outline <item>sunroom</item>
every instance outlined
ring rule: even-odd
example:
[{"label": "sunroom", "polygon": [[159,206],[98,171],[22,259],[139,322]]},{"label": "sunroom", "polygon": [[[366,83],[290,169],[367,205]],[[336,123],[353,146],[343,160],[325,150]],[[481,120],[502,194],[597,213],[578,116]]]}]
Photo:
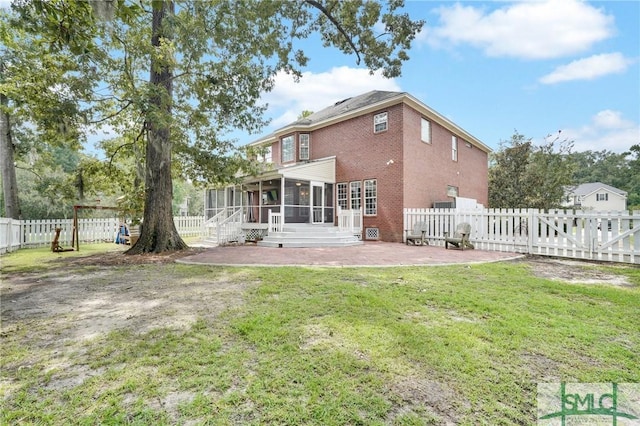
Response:
[{"label": "sunroom", "polygon": [[336,221],[336,211],[334,206],[335,170],[335,156],[322,159],[309,161],[267,171],[256,177],[245,177],[242,183],[222,188],[207,190],[205,196],[205,217],[210,236],[216,238],[218,243],[236,240],[239,236],[247,240],[260,240],[270,231],[276,231],[286,224],[333,225]]}]

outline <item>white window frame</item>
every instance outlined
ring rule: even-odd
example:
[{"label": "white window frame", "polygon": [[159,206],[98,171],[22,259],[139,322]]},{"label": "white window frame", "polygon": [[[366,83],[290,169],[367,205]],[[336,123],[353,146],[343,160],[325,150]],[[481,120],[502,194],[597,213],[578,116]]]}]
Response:
[{"label": "white window frame", "polygon": [[433,143],[432,142],[431,133],[431,122],[425,118],[423,116],[421,119],[421,138],[422,142],[429,144]]},{"label": "white window frame", "polygon": [[385,131],[388,130],[388,112],[383,112],[374,115],[374,133],[380,133]]},{"label": "white window frame", "polygon": [[596,193],[596,201],[608,201],[608,193]]},{"label": "white window frame", "polygon": [[310,136],[307,132],[306,134],[300,134],[299,137],[299,156],[300,160],[309,160],[310,156]]},{"label": "white window frame", "polygon": [[364,181],[364,216],[377,216],[377,179],[368,179]]},{"label": "white window frame", "polygon": [[452,144],[451,143],[452,152],[452,161],[457,162],[458,160],[458,140],[456,136],[452,136],[452,140],[451,138]]},{"label": "white window frame", "polygon": [[336,195],[337,205],[341,208],[346,210],[349,209],[349,187],[347,183],[343,182],[344,183],[337,183],[336,188]]},{"label": "white window frame", "polygon": [[[283,163],[293,161],[295,160],[295,140],[293,135],[289,135],[281,139],[281,162]],[[285,144],[290,144],[290,148],[285,151]]]},{"label": "white window frame", "polygon": [[350,203],[351,209],[355,210],[359,210],[362,205],[362,181],[351,181],[349,187]]}]

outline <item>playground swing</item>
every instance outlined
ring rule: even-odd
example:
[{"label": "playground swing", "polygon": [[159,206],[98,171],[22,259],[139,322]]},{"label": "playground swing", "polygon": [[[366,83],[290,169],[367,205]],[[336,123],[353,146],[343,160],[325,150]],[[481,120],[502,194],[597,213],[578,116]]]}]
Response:
[{"label": "playground swing", "polygon": [[[64,248],[59,243],[61,228],[57,227],[55,229],[55,237],[51,244],[51,248],[52,252],[58,252],[79,251],[79,242],[78,219],[78,210],[82,209],[101,210],[113,210],[122,211],[122,209],[118,207],[103,206],[97,205],[88,206],[84,205],[74,205],[74,213],[71,248]],[[130,244],[135,243],[134,235],[130,236],[127,236]],[[137,236],[135,238],[137,241]]]},{"label": "playground swing", "polygon": [[59,240],[60,234],[62,229],[60,227],[56,227],[55,230],[55,235],[54,239],[51,244],[51,248],[52,252],[63,252],[74,251],[73,247],[71,248],[64,248],[59,244]]}]

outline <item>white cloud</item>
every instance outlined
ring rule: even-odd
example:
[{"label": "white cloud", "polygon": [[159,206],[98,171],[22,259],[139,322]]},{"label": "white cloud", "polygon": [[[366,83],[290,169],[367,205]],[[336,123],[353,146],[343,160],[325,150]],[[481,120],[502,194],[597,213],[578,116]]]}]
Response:
[{"label": "white cloud", "polygon": [[316,112],[340,100],[373,90],[400,91],[399,85],[392,79],[384,78],[380,71],[370,75],[368,69],[352,68],[344,66],[333,68],[326,72],[319,73],[305,72],[299,82],[295,82],[292,76],[282,73],[276,77],[274,89],[263,96],[262,100],[269,104],[268,116],[274,117],[270,127],[279,128],[297,120],[303,110]]},{"label": "white cloud", "polygon": [[544,84],[553,84],[566,81],[579,80],[592,80],[613,73],[621,73],[625,71],[632,62],[632,61],[626,58],[620,53],[611,53],[607,54],[601,54],[573,61],[568,64],[560,66],[550,73],[542,77],[539,81]]},{"label": "white cloud", "polygon": [[428,41],[434,45],[461,44],[468,44],[484,50],[487,55],[498,57],[506,56],[528,59],[544,59],[560,57],[588,50],[594,43],[612,37],[614,30],[614,17],[584,2],[576,0],[547,0],[509,3],[503,7],[490,12],[474,6],[464,6],[458,3],[452,6],[439,8],[435,11],[440,15],[441,26],[428,29],[426,33]]},{"label": "white cloud", "polygon": [[607,110],[603,110],[593,116],[590,123],[578,129],[563,129],[562,134],[569,139],[574,141],[574,151],[582,151],[591,150],[596,151],[609,150],[617,153],[621,153],[628,150],[632,145],[640,142],[640,123],[625,119],[619,111]]}]

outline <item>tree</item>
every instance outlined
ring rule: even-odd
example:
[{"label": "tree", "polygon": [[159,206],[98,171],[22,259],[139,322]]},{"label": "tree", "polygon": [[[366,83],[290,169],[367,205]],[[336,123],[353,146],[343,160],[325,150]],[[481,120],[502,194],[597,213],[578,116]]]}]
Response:
[{"label": "tree", "polygon": [[[10,119],[8,111],[8,101],[4,93],[0,93],[0,157],[2,173],[1,172],[3,190],[4,216],[14,219],[20,219],[21,216],[19,204],[16,171],[14,166],[15,162],[15,150],[12,138]],[[4,74],[2,62],[0,64],[0,73]]]},{"label": "tree", "polygon": [[573,164],[568,157],[572,147],[572,143],[566,139],[560,140],[560,132],[552,139],[552,135],[548,135],[545,139],[545,143],[536,147],[531,140],[516,132],[509,142],[501,142],[500,149],[492,154],[489,171],[489,205],[494,208],[528,208],[547,209],[559,207],[561,203],[565,188],[572,183]]},{"label": "tree", "polygon": [[633,156],[629,162],[629,167],[627,184],[624,188],[628,193],[628,198],[627,202],[629,210],[640,210],[640,144],[635,144],[630,147],[630,151],[626,154]]},{"label": "tree", "polygon": [[[20,215],[18,183],[16,169],[27,156],[47,157],[58,147],[75,152],[81,148],[83,140],[80,128],[84,122],[84,115],[80,107],[80,100],[88,97],[94,70],[86,60],[79,59],[68,50],[62,49],[52,52],[46,42],[16,25],[16,16],[0,10],[0,104],[0,157],[2,172],[3,194],[6,215],[16,218]],[[31,169],[46,166],[42,164],[30,164]],[[34,176],[40,176],[36,171]]]},{"label": "tree", "polygon": [[[256,133],[265,123],[262,117],[266,106],[259,104],[261,94],[272,89],[277,72],[287,72],[299,77],[309,58],[294,43],[318,32],[325,47],[333,46],[345,53],[352,54],[370,70],[381,70],[385,77],[399,76],[402,62],[408,60],[407,49],[424,23],[399,12],[404,2],[398,0],[382,3],[360,0],[345,2],[307,0],[290,2],[229,0],[216,2],[184,1],[176,9],[172,1],[153,0],[149,11],[145,2],[90,2],[101,7],[87,10],[84,2],[32,0],[21,0],[14,5],[26,29],[38,33],[55,48],[66,46],[79,56],[91,58],[99,69],[104,86],[112,92],[107,100],[93,103],[93,112],[101,114],[103,118],[95,121],[106,122],[120,131],[137,127],[142,137],[135,139],[145,145],[145,190],[144,219],[140,240],[128,253],[157,252],[186,248],[175,229],[171,213],[172,173],[200,183],[228,183],[240,169],[250,173],[256,167],[237,151],[227,135],[234,128]],[[141,76],[144,67],[151,74],[146,82]],[[130,119],[122,120],[123,112]],[[378,34],[375,28],[385,28]]]}]

